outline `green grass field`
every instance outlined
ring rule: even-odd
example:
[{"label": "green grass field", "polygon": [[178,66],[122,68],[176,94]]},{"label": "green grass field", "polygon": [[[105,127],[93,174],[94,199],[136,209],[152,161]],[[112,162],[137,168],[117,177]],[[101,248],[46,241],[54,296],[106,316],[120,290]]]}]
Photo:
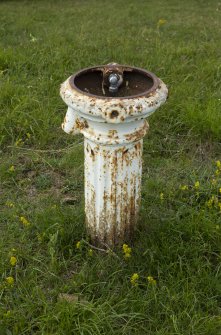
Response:
[{"label": "green grass field", "polygon": [[[128,0],[2,1],[0,3],[0,111],[1,179],[0,198],[0,335],[216,335],[221,334],[221,74],[221,2],[214,0],[158,0],[152,1]],[[126,260],[120,246],[111,252],[91,250],[84,226],[83,139],[80,135],[73,137],[62,132],[60,125],[67,110],[59,95],[60,84],[73,73],[82,68],[112,61],[145,68],[155,73],[168,85],[170,94],[168,102],[149,119],[150,130],[144,141],[142,203],[139,224],[133,241],[125,241],[132,249],[131,257]],[[140,277],[134,281],[130,279],[135,273]],[[71,205],[66,198],[72,198]]]}]

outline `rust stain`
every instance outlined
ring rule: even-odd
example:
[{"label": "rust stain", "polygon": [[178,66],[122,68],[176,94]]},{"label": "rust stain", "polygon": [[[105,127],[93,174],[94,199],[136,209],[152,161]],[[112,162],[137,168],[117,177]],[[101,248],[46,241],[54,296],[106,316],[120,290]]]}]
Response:
[{"label": "rust stain", "polygon": [[[114,97],[110,97],[95,95],[91,95],[86,92],[82,92],[72,85],[73,76],[65,81],[61,86],[60,94],[64,101],[75,110],[89,115],[93,115],[98,116],[104,118],[108,122],[117,123],[122,122],[131,116],[141,115],[145,112],[145,117],[154,112],[154,110],[166,101],[168,94],[168,90],[165,84],[158,78],[154,76],[155,80],[155,83],[150,90],[135,96]],[[119,116],[115,116],[110,114],[112,110],[116,110],[115,109],[119,111]],[[119,117],[124,117],[124,120]],[[107,112],[106,117],[105,114],[106,110]]]},{"label": "rust stain", "polygon": [[142,105],[137,105],[136,108],[136,110],[140,112],[140,110],[141,112],[143,108]]},{"label": "rust stain", "polygon": [[[138,216],[140,197],[141,166],[142,142],[138,141],[133,147],[126,145],[114,150],[109,150],[101,146],[86,147],[86,154],[89,158],[85,173],[87,193],[86,196],[86,213],[87,217],[86,221],[87,229],[91,237],[91,241],[96,245],[104,247],[104,244],[112,246],[127,240],[132,237]],[[104,182],[104,186],[95,190],[94,180],[99,177]],[[133,171],[131,163],[136,159],[139,169]],[[94,204],[98,203],[101,197],[103,205],[99,209]],[[121,171],[125,170],[128,166],[126,175],[121,175]],[[100,165],[99,160],[100,156],[105,164]],[[105,184],[106,178],[108,178],[108,184]],[[88,172],[91,178],[88,178]]]},{"label": "rust stain", "polygon": [[77,118],[75,121],[75,127],[81,131],[82,130],[89,127],[88,124],[88,123],[85,119],[81,119]]},{"label": "rust stain", "polygon": [[94,161],[95,159],[95,154],[93,150],[91,148],[91,156]]},{"label": "rust stain", "polygon": [[145,136],[147,129],[148,131],[149,126],[146,120],[143,122],[145,122],[143,127],[135,131],[135,132],[124,135],[127,140],[131,142],[133,142],[137,141],[143,137]]},{"label": "rust stain", "polygon": [[107,137],[110,139],[116,140],[120,139],[119,138],[117,130],[113,129],[111,130],[109,130],[108,133]]}]

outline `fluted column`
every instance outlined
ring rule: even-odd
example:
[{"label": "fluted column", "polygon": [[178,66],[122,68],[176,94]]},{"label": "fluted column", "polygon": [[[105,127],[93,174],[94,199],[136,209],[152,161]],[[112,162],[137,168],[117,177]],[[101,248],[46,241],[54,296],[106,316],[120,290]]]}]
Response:
[{"label": "fluted column", "polygon": [[85,202],[86,224],[90,235],[94,243],[105,243],[113,245],[130,237],[135,227],[137,221],[139,208],[141,188],[142,160],[142,149],[143,141],[139,140],[133,143],[113,145],[105,145],[99,144],[85,138],[84,144],[85,156]]}]

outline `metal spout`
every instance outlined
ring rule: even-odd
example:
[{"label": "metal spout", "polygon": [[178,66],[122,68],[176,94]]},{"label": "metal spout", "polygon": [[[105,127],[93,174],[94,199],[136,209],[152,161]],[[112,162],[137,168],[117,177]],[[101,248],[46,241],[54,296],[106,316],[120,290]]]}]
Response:
[{"label": "metal spout", "polygon": [[109,92],[114,93],[116,93],[117,92],[120,85],[122,84],[123,80],[122,75],[116,74],[117,73],[113,73],[109,75],[108,80],[109,84],[110,84],[109,88]]}]

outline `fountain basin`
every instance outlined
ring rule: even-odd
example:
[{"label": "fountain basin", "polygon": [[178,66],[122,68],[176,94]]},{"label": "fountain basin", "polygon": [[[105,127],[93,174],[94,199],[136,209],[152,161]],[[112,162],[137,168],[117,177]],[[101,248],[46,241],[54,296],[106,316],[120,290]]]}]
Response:
[{"label": "fountain basin", "polygon": [[[92,120],[96,117],[100,117],[99,122],[115,123],[128,122],[146,117],[153,113],[166,100],[168,91],[165,84],[151,72],[135,67],[129,67],[122,65],[112,66],[104,65],[95,67],[84,69],[69,77],[61,86],[61,96],[66,104],[80,114],[86,114],[88,118]],[[105,81],[104,75],[105,71],[111,73],[115,70],[115,67],[121,70],[124,79],[123,84],[119,89],[118,94],[111,94],[108,90]]]}]

